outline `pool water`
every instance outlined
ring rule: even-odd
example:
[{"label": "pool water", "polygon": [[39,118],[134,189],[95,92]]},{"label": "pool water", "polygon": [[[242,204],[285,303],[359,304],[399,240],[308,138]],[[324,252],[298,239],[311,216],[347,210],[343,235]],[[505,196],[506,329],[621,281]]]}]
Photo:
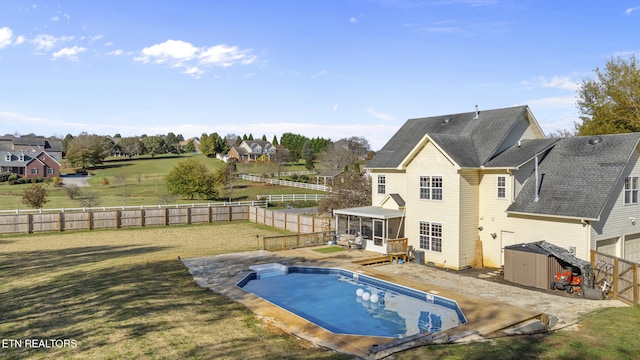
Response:
[{"label": "pool water", "polygon": [[401,337],[413,335],[422,332],[435,332],[452,328],[466,322],[464,316],[454,301],[386,282],[373,278],[341,269],[298,267],[290,267],[287,274],[270,272],[259,277],[254,272],[238,284],[243,289],[258,296],[334,333],[357,335],[392,337]]}]

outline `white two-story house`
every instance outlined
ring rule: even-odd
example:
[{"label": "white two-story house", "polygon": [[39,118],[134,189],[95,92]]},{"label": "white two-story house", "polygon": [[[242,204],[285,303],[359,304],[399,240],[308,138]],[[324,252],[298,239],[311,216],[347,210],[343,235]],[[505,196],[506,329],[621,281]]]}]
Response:
[{"label": "white two-story house", "polygon": [[372,178],[372,205],[361,208],[334,210],[348,228],[356,228],[366,236],[366,249],[385,253],[385,240],[406,237],[413,248],[424,252],[426,261],[441,266],[458,269],[469,266],[499,267],[503,265],[503,250],[505,246],[544,240],[574,252],[577,257],[589,260],[589,250],[593,249],[640,262],[640,208],[638,195],[640,171],[638,163],[640,133],[564,138],[546,138],[527,105],[509,108],[480,111],[408,120],[367,165]]}]

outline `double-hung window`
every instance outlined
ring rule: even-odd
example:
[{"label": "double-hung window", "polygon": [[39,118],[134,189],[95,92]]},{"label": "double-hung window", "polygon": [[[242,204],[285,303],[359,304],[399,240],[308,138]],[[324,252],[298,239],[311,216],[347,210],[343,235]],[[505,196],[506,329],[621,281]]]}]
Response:
[{"label": "double-hung window", "polygon": [[638,204],[638,176],[633,177],[626,177],[624,185],[624,204]]},{"label": "double-hung window", "polygon": [[497,179],[497,198],[502,199],[506,198],[506,177],[504,176],[498,176]]},{"label": "double-hung window", "polygon": [[442,200],[443,194],[443,180],[441,176],[420,176],[419,183],[419,193],[420,199],[433,200]]},{"label": "double-hung window", "polygon": [[378,181],[377,186],[378,190],[378,194],[385,194],[386,190],[386,179],[385,175],[378,175]]},{"label": "double-hung window", "polygon": [[421,249],[437,252],[442,252],[442,223],[435,223],[431,222],[421,221],[419,224],[419,245]]}]

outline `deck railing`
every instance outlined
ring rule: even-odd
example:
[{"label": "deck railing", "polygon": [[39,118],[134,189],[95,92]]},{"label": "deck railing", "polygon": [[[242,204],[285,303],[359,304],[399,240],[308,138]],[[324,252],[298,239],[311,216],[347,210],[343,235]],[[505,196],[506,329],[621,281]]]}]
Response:
[{"label": "deck railing", "polygon": [[295,248],[316,246],[326,244],[335,238],[335,231],[324,231],[319,232],[287,235],[267,236],[262,238],[262,249],[271,251],[291,249]]}]

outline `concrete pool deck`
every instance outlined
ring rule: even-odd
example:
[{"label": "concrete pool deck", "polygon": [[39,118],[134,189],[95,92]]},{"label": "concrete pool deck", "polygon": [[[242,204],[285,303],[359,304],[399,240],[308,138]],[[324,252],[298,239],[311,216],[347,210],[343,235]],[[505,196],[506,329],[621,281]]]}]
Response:
[{"label": "concrete pool deck", "polygon": [[[612,300],[597,301],[574,297],[565,297],[498,283],[412,263],[382,265],[369,267],[353,264],[358,260],[376,257],[380,254],[364,251],[345,251],[327,254],[318,253],[310,247],[276,252],[256,251],[198,258],[181,259],[197,283],[241,303],[276,327],[320,346],[362,357],[370,356],[371,346],[387,344],[392,339],[386,338],[334,334],[239,288],[234,285],[250,272],[249,266],[277,262],[288,266],[295,265],[329,267],[338,267],[357,272],[419,290],[431,293],[457,301],[469,323],[443,332],[450,338],[463,337],[467,339],[481,338],[548,313],[558,318],[558,324],[553,328],[568,328],[577,323],[581,315],[603,307],[626,306],[623,302]],[[487,276],[492,276],[490,269]]]}]

